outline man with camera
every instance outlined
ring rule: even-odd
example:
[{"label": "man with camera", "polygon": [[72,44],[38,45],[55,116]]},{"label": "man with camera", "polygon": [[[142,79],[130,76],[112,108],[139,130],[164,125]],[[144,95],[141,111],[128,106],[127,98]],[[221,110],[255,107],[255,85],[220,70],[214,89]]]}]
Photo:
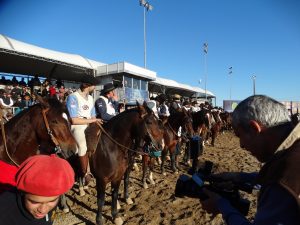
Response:
[{"label": "man with camera", "polygon": [[294,124],[290,122],[290,117],[284,105],[269,97],[262,95],[254,95],[240,102],[234,111],[232,121],[233,127],[236,134],[240,140],[240,146],[248,151],[260,161],[264,164],[259,172],[250,174],[242,173],[225,173],[213,175],[214,177],[234,182],[250,182],[261,185],[260,191],[258,196],[257,211],[253,222],[248,221],[240,212],[231,205],[229,201],[218,194],[207,189],[204,189],[204,193],[210,198],[201,201],[203,208],[210,213],[216,214],[220,212],[227,224],[234,225],[238,224],[275,225],[293,225],[300,224],[300,124]]}]

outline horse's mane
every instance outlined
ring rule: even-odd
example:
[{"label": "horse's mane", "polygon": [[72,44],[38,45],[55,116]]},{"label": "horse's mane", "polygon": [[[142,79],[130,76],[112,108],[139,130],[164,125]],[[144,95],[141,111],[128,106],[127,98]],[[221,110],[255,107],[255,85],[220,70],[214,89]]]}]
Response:
[{"label": "horse's mane", "polygon": [[118,114],[109,120],[108,122],[104,124],[104,127],[107,127],[119,122],[121,120],[125,118],[123,117],[127,118],[126,117],[135,112],[138,113],[138,108],[133,108],[126,110],[121,113]]},{"label": "horse's mane", "polygon": [[[67,113],[67,115],[69,115],[65,105],[55,98],[48,98],[46,100],[49,105],[50,110],[51,108],[51,113],[54,115],[60,115],[63,113]],[[27,114],[37,109],[42,107],[42,103],[37,103],[37,104],[30,106],[27,108],[23,110],[13,117],[7,122],[7,125],[14,123]]]}]

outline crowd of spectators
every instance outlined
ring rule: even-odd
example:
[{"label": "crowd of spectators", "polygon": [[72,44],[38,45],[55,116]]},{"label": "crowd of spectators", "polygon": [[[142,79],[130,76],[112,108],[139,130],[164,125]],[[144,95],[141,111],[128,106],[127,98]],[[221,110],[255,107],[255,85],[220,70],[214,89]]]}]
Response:
[{"label": "crowd of spectators", "polygon": [[57,98],[60,102],[65,102],[67,96],[75,90],[70,88],[66,89],[64,86],[64,83],[60,80],[52,81],[54,80],[46,79],[42,80],[37,76],[34,77],[27,82],[26,83],[23,77],[19,82],[14,75],[11,80],[2,75],[0,82],[0,106],[3,112],[4,118],[8,120],[14,115],[24,109],[37,103],[36,96],[40,95],[43,97]]}]

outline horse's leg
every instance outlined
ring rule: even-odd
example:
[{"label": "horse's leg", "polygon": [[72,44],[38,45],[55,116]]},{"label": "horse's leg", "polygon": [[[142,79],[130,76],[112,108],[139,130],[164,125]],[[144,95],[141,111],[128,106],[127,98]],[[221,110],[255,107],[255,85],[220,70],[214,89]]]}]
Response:
[{"label": "horse's leg", "polygon": [[67,204],[66,198],[65,194],[64,194],[60,196],[60,204],[64,213],[68,213],[70,210]]},{"label": "horse's leg", "polygon": [[106,186],[105,184],[101,185],[99,183],[101,182],[96,181],[97,195],[97,203],[98,207],[96,219],[96,224],[98,225],[102,225],[103,223],[102,215],[102,211],[105,201],[105,186]]},{"label": "horse's leg", "polygon": [[146,176],[148,168],[149,155],[148,157],[148,155],[144,155],[142,156],[143,166],[143,173],[142,177],[143,187],[144,189],[148,189],[148,185],[146,180]]},{"label": "horse's leg", "polygon": [[179,145],[178,143],[173,147],[175,148],[170,149],[171,163],[171,168],[174,173],[177,171],[175,163],[176,153],[178,147],[179,149]]},{"label": "horse's leg", "polygon": [[168,152],[168,149],[165,147],[162,152],[161,159],[162,160],[161,165],[161,173],[164,175],[166,175],[165,168],[164,169],[164,164],[166,160],[166,156]]},{"label": "horse's leg", "polygon": [[126,202],[128,205],[133,204],[133,202],[131,198],[129,198],[129,194],[128,190],[129,182],[130,169],[128,168],[131,168],[132,162],[129,162],[129,165],[125,172],[124,177],[124,198]]},{"label": "horse's leg", "polygon": [[83,181],[84,178],[80,176],[79,179],[79,194],[81,197],[85,195],[86,194],[84,188],[84,179]]},{"label": "horse's leg", "polygon": [[[110,183],[112,184],[111,185],[112,191],[112,196],[111,209],[112,219],[116,225],[121,225],[123,224],[123,220],[122,219],[118,214],[118,210],[117,206],[118,198],[119,187],[121,182],[121,180]],[[125,183],[124,181],[124,186],[126,186]],[[128,168],[127,171],[129,170]],[[125,182],[125,179],[124,180]],[[128,184],[127,185],[128,187]]]},{"label": "horse's leg", "polygon": [[149,180],[151,185],[155,185],[155,182],[153,178],[153,173],[154,167],[153,169],[156,158],[154,157],[152,158],[150,158],[149,163],[150,164],[149,167]]}]

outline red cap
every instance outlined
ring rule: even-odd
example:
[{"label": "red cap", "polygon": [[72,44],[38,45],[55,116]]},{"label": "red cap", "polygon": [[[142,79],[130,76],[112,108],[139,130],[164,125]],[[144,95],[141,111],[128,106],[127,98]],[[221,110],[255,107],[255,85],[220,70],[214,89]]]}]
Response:
[{"label": "red cap", "polygon": [[21,164],[15,177],[16,183],[18,189],[31,194],[48,197],[53,196],[57,196],[63,194],[69,190],[73,186],[74,182],[74,172],[72,168],[69,163],[65,160],[60,158],[53,154],[51,156],[45,155],[37,155],[30,157],[25,161]]}]

